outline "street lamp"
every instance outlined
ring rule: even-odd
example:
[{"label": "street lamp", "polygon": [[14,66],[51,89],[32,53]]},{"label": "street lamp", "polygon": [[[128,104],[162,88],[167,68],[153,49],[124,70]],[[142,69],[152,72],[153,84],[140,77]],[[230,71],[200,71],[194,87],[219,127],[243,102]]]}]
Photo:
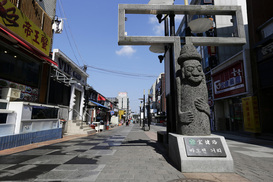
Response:
[{"label": "street lamp", "polygon": [[149,89],[148,93],[148,97],[147,112],[148,126],[148,127],[150,131],[151,117],[151,110],[150,103],[151,105],[150,101],[151,97],[152,97]]},{"label": "street lamp", "polygon": [[200,18],[193,20],[188,23],[188,25],[190,28],[192,33],[202,33],[210,29],[213,25],[213,21],[211,19],[207,18]]}]

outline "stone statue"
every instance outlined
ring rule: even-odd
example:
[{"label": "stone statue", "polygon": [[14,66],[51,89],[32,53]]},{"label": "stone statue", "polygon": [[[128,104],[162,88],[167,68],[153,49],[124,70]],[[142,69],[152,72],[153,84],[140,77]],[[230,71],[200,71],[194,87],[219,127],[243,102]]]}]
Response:
[{"label": "stone statue", "polygon": [[178,113],[177,132],[178,134],[194,136],[211,135],[210,126],[210,119],[209,121],[210,113],[210,108],[208,104],[208,95],[206,83],[204,73],[201,66],[200,62],[202,58],[195,48],[192,44],[188,45],[187,44],[182,47],[178,61],[178,63],[181,67],[177,78],[178,104]]}]

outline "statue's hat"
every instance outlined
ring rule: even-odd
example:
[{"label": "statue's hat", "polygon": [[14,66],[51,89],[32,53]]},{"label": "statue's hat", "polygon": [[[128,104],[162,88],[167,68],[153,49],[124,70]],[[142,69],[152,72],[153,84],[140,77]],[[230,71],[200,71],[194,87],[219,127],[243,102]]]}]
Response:
[{"label": "statue's hat", "polygon": [[185,44],[182,48],[180,52],[180,56],[178,58],[178,64],[182,65],[181,64],[185,61],[188,60],[193,59],[197,60],[201,62],[202,58],[200,54],[197,51],[197,50],[194,45],[190,44]]}]

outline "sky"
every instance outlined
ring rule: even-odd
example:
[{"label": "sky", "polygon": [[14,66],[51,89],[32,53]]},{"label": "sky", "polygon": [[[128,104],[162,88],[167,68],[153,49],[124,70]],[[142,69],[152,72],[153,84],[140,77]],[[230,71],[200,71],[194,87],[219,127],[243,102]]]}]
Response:
[{"label": "sky", "polygon": [[[64,31],[60,34],[54,34],[53,39],[53,49],[59,49],[79,66],[88,65],[87,74],[89,75],[87,83],[104,96],[107,97],[117,97],[119,92],[127,92],[129,99],[130,107],[133,112],[138,113],[140,104],[139,98],[143,98],[144,89],[147,98],[148,91],[156,80],[159,75],[164,72],[164,63],[160,63],[158,57],[160,54],[149,52],[149,46],[118,46],[118,4],[148,4],[149,0],[100,0],[96,1],[90,0],[83,0],[79,1],[71,0],[57,0],[56,15],[59,19],[64,19]],[[128,36],[163,36],[164,32],[163,23],[159,24],[155,15],[126,15],[127,19],[125,26],[125,30]],[[176,28],[183,17],[176,15]],[[184,0],[176,0],[174,4],[184,4]]]}]

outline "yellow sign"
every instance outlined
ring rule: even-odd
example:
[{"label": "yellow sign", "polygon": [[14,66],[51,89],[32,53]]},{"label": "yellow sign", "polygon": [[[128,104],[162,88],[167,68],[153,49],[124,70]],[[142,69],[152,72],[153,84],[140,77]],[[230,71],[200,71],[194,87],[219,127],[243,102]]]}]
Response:
[{"label": "yellow sign", "polygon": [[19,36],[47,55],[49,55],[51,42],[51,38],[48,36],[38,27],[30,20],[18,9],[8,0],[6,2],[2,0],[0,19],[0,24]]},{"label": "yellow sign", "polygon": [[121,119],[125,112],[125,110],[119,110],[119,119]]},{"label": "yellow sign", "polygon": [[245,131],[256,133],[262,132],[261,131],[259,118],[258,103],[257,97],[253,96],[254,97],[247,97],[242,99],[243,112],[244,118],[244,127]]}]

